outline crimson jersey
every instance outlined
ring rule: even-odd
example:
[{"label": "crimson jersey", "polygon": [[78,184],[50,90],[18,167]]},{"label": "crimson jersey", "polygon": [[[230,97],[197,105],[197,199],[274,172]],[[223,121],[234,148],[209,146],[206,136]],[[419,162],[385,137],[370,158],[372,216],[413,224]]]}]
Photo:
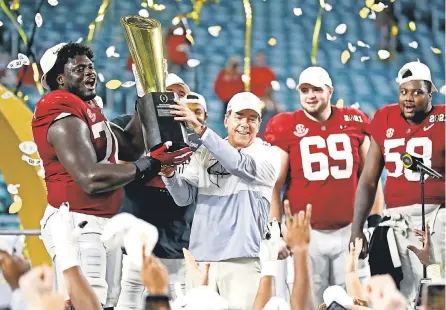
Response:
[{"label": "crimson jersey", "polygon": [[314,229],[338,229],[351,223],[353,218],[354,197],[357,185],[360,160],[359,150],[367,133],[369,118],[359,110],[351,108],[338,108],[332,105],[332,114],[328,120],[324,122],[314,121],[307,117],[303,110],[280,114],[271,119],[265,130],[265,138],[268,142],[281,148],[289,154],[290,170],[290,180],[286,194],[290,202],[290,206],[293,214],[305,209],[307,203],[311,203],[313,208],[311,223]]},{"label": "crimson jersey", "polygon": [[[77,184],[58,159],[55,148],[48,142],[47,137],[48,130],[51,124],[59,119],[69,116],[77,117],[85,122],[90,130],[90,137],[97,156],[97,162],[106,163],[117,163],[118,147],[116,138],[112,132],[109,124],[101,109],[95,101],[85,102],[75,95],[69,92],[57,90],[44,95],[36,105],[32,125],[34,140],[37,145],[40,157],[43,163],[48,195],[48,203],[52,206],[57,208],[64,202],[69,202],[71,211],[103,217],[111,217],[115,215],[121,206],[122,198],[122,189],[115,190],[98,194],[88,194]],[[67,139],[72,138],[67,135]]]},{"label": "crimson jersey", "polygon": [[[372,137],[379,144],[385,163],[385,168],[389,171],[384,191],[385,200],[387,208],[391,208],[421,203],[420,174],[404,168],[400,158],[401,154],[405,152],[417,157],[422,158],[425,164],[445,176],[445,105],[435,105],[430,113],[421,124],[410,124],[403,118],[398,104],[393,104],[377,110],[370,128]],[[444,180],[427,177],[425,184],[425,204],[440,204],[445,202],[445,185]]]}]

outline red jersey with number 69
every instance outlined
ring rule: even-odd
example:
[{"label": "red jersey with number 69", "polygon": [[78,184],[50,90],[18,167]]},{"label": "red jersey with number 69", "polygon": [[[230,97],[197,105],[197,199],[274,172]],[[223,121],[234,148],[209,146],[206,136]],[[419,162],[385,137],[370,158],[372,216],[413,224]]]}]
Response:
[{"label": "red jersey with number 69", "polygon": [[[435,105],[427,117],[419,124],[410,124],[402,117],[399,104],[393,104],[377,110],[371,125],[371,135],[380,147],[388,174],[384,191],[385,201],[387,208],[406,206],[421,203],[420,174],[404,168],[400,156],[405,152],[422,159],[425,165],[445,176],[445,105]],[[425,204],[445,204],[445,184],[444,179],[435,179],[426,176],[425,187]]]},{"label": "red jersey with number 69", "polygon": [[[63,202],[69,202],[70,211],[104,217],[112,217],[118,212],[122,201],[122,189],[96,194],[88,194],[76,183],[59,160],[55,149],[47,140],[48,129],[53,123],[65,117],[77,117],[86,123],[90,130],[90,138],[95,150],[98,163],[117,163],[118,147],[117,140],[110,128],[108,121],[95,101],[85,102],[75,95],[69,92],[58,90],[44,95],[36,105],[32,125],[34,140],[37,145],[40,157],[43,163],[48,196],[48,203],[52,206],[58,208]],[[73,139],[68,134],[66,139]]]},{"label": "red jersey with number 69", "polygon": [[367,134],[369,119],[363,112],[352,108],[338,108],[332,105],[332,113],[329,119],[324,122],[312,121],[303,110],[280,114],[271,119],[265,130],[265,138],[268,142],[281,148],[289,154],[290,172],[290,180],[287,190],[287,194],[292,212],[295,213],[305,209],[308,203],[312,204],[312,227],[316,229],[338,229],[348,225],[352,222],[353,216],[354,197],[357,185],[360,162],[359,150]]}]

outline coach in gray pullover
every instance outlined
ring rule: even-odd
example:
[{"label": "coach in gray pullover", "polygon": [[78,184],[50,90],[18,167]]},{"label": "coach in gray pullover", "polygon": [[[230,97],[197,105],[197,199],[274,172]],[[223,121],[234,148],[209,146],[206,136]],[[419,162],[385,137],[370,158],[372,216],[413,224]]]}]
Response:
[{"label": "coach in gray pullover", "polygon": [[202,126],[185,106],[172,106],[177,120],[184,121],[200,136],[204,149],[192,156],[191,161],[182,175],[175,174],[174,169],[166,168],[162,170],[166,186],[178,206],[186,206],[195,201],[196,207],[190,237],[190,250],[198,262],[211,262],[209,286],[215,289],[228,300],[230,309],[252,309],[260,277],[259,252],[260,242],[267,224],[273,188],[278,177],[281,164],[278,150],[274,147],[267,145],[260,139],[256,138],[261,120],[261,100],[250,92],[236,94],[229,102],[225,119],[225,126],[228,131],[228,139],[223,139],[210,129]]}]

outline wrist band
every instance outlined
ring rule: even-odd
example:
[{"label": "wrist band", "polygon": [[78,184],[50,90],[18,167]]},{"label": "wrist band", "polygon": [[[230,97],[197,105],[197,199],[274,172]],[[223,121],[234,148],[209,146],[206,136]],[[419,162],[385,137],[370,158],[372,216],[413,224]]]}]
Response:
[{"label": "wrist band", "polygon": [[207,126],[202,125],[202,128],[199,134],[197,135],[201,138],[207,129]]},{"label": "wrist band", "polygon": [[168,301],[170,300],[169,296],[165,295],[148,295],[146,298],[146,302],[151,301]]}]

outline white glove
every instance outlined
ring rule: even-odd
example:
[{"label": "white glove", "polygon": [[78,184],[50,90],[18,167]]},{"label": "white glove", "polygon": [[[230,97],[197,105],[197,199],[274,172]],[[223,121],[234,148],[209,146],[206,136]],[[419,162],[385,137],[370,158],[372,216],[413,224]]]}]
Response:
[{"label": "white glove", "polygon": [[277,271],[277,265],[278,255],[280,248],[281,244],[280,231],[279,225],[276,219],[273,219],[273,221],[267,224],[270,236],[270,238],[262,240],[260,246],[260,251],[259,256],[261,264],[261,276],[275,276]]},{"label": "white glove", "polygon": [[63,271],[75,266],[80,266],[80,254],[79,243],[78,243],[81,232],[87,223],[86,221],[79,224],[83,227],[73,227],[73,223],[69,211],[69,203],[65,203],[60,206],[58,211],[53,216],[51,227],[52,236],[56,254],[57,263],[61,266]]},{"label": "white glove", "polygon": [[140,99],[141,98],[145,95],[140,79],[137,71],[136,68],[135,64],[132,64],[132,69],[135,80],[136,85],[137,95]]}]

